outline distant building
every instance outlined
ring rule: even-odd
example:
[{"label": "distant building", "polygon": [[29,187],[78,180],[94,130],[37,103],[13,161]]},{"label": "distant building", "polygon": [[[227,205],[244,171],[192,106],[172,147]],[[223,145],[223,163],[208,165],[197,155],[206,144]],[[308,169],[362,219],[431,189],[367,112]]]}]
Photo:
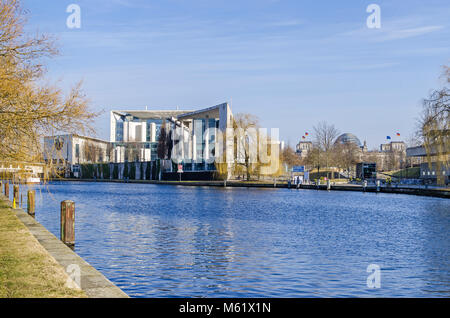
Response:
[{"label": "distant building", "polygon": [[108,153],[110,142],[99,139],[73,134],[68,134],[66,135],[61,135],[45,137],[44,140],[44,160],[47,162],[51,161],[54,164],[65,164],[69,165],[89,163],[96,163],[109,162],[110,159]]},{"label": "distant building", "polygon": [[361,162],[363,163],[358,163],[356,166],[356,177],[362,180],[376,178],[376,174],[377,168],[376,163],[375,163]]},{"label": "distant building", "polygon": [[406,144],[402,141],[393,141],[387,144],[381,144],[378,150],[369,150],[366,141],[362,144],[358,137],[351,133],[344,133],[336,139],[335,143],[338,144],[352,143],[359,147],[360,151],[358,155],[360,162],[375,162],[378,170],[383,171],[400,169],[406,166]]},{"label": "distant building", "polygon": [[296,152],[302,159],[306,157],[308,153],[313,147],[313,146],[312,142],[308,141],[300,141],[296,146]]},{"label": "distant building", "polygon": [[109,162],[110,145],[109,141],[73,134],[50,136],[44,138],[44,151],[43,156],[46,163],[50,163],[54,165],[56,169],[63,173],[68,178],[72,172],[76,177],[80,171],[80,164],[93,163],[102,163]]},{"label": "distant building", "polygon": [[345,133],[341,135],[336,139],[335,144],[338,144],[353,143],[359,147],[362,147],[362,144],[358,137],[351,133]]},{"label": "distant building", "polygon": [[[446,158],[441,164],[437,165],[436,160],[437,153],[435,149],[430,149],[428,154],[424,146],[417,146],[415,147],[411,147],[406,149],[406,156],[410,159],[414,161],[419,163],[420,169],[420,178],[432,183],[436,182],[438,175],[443,176],[444,183],[448,184],[450,179],[450,150],[446,153],[440,154],[442,158]],[[430,161],[427,160],[429,156]]]},{"label": "distant building", "polygon": [[[144,162],[159,159],[171,159],[183,165],[183,171],[210,171],[215,170],[214,159],[214,152],[219,148],[219,141],[216,137],[218,133],[224,134],[226,129],[232,127],[232,113],[228,102],[215,106],[194,111],[188,110],[166,111],[144,111],[132,110],[111,112],[111,124],[110,139],[112,147],[111,161],[118,163],[130,161]],[[162,127],[166,131],[169,149],[167,158],[159,158],[157,151]],[[226,149],[227,140],[222,146]]]},{"label": "distant building", "polygon": [[381,144],[380,147],[380,151],[383,152],[392,152],[396,151],[401,152],[405,152],[406,150],[406,144],[402,141],[393,141],[387,144]]}]

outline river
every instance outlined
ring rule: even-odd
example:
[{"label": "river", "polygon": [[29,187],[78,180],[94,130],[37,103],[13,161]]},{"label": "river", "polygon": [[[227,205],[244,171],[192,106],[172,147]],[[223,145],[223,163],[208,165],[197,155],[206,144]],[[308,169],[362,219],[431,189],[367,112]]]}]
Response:
[{"label": "river", "polygon": [[[450,297],[450,201],[446,199],[393,194],[285,189],[191,187],[142,184],[55,182],[37,188],[36,219],[59,238],[60,201],[68,199],[76,202],[76,252],[132,297]],[[367,268],[371,263],[380,268],[380,288],[369,288],[367,284]]]}]

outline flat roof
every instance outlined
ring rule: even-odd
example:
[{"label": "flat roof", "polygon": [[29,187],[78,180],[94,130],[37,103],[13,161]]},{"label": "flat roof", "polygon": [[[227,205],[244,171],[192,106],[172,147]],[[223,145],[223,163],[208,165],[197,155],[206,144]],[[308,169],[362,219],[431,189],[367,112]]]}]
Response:
[{"label": "flat roof", "polygon": [[210,107],[187,113],[178,116],[178,119],[188,119],[188,118],[197,116],[201,114],[208,113],[212,114],[218,117],[219,115],[219,111],[220,107],[221,107],[228,104],[229,103],[224,103]]},{"label": "flat roof", "polygon": [[180,115],[192,112],[192,110],[113,110],[112,113],[114,113],[120,116],[132,115],[133,116],[142,119],[164,119],[172,117],[177,117]]},{"label": "flat roof", "polygon": [[44,139],[48,139],[52,138],[53,139],[57,137],[71,136],[73,137],[80,138],[88,140],[90,140],[103,143],[111,143],[108,141],[92,137],[85,136],[76,134],[61,134],[59,135],[49,136],[45,136]]}]

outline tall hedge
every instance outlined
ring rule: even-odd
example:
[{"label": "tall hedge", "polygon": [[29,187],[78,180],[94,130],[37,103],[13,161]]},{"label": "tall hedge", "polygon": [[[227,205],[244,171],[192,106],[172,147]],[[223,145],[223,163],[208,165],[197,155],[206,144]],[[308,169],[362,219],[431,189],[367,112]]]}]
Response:
[{"label": "tall hedge", "polygon": [[119,179],[119,171],[118,164],[114,164],[113,173],[113,179]]},{"label": "tall hedge", "polygon": [[132,164],[131,162],[129,175],[130,179],[135,180],[136,178],[136,166],[134,162]]},{"label": "tall hedge", "polygon": [[109,164],[105,163],[104,165],[103,163],[101,167],[103,175],[103,179],[109,179],[110,177],[110,171]]},{"label": "tall hedge", "polygon": [[124,179],[129,177],[129,173],[128,164],[126,161],[124,164],[123,177]]},{"label": "tall hedge", "polygon": [[146,180],[150,180],[151,176],[151,170],[152,166],[151,163],[147,162],[149,163],[146,163],[146,168],[145,172]]}]

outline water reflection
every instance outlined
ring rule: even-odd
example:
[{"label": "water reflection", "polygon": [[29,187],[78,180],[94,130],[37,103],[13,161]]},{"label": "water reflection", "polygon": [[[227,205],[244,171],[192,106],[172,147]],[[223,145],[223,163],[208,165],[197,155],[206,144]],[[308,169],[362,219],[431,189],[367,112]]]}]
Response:
[{"label": "water reflection", "polygon": [[[236,189],[158,186],[153,185],[92,183],[54,183],[37,193],[36,219],[55,234],[59,235],[59,202],[70,198],[76,202],[76,252],[129,294],[136,297],[239,297],[396,296],[450,296],[450,245],[448,236],[450,225],[450,202],[444,199],[398,195],[346,192],[336,192],[278,189]],[[382,288],[375,290],[368,289],[366,267],[373,263],[382,267]]]}]

